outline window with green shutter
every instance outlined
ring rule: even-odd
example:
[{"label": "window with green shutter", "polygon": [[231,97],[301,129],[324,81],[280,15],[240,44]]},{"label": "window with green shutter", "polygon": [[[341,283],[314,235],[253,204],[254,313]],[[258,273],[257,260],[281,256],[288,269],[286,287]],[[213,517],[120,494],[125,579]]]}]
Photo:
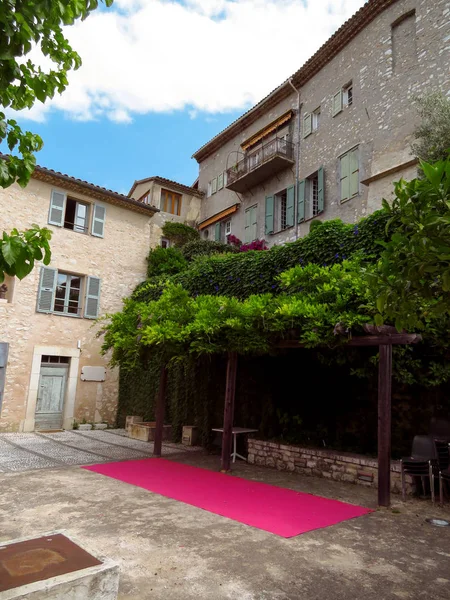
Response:
[{"label": "window with green shutter", "polygon": [[324,210],[324,170],[322,166],[316,172],[307,177],[304,181],[304,220],[308,220],[314,218]]},{"label": "window with green shutter", "polygon": [[303,138],[305,138],[309,136],[312,132],[312,116],[313,115],[309,114],[304,116],[303,123]]},{"label": "window with green shutter", "polygon": [[337,93],[335,93],[333,97],[332,114],[333,117],[340,113],[343,109],[343,93],[341,88]]},{"label": "window with green shutter", "polygon": [[93,236],[104,238],[104,230],[106,213],[106,209],[103,205],[95,204],[94,206],[92,224],[91,232]]},{"label": "window with green shutter", "polygon": [[285,224],[286,228],[294,226],[294,218],[295,196],[295,186],[291,186],[287,188],[286,195],[286,222]]},{"label": "window with green shutter", "polygon": [[37,311],[39,312],[48,313],[53,312],[54,306],[56,288],[58,271],[56,269],[48,267],[41,267],[39,285],[37,303]]},{"label": "window with green shutter", "polygon": [[266,196],[265,201],[265,235],[274,234],[274,195],[270,196]]},{"label": "window with green shutter", "polygon": [[359,149],[355,148],[340,157],[340,191],[341,203],[359,194]]},{"label": "window with green shutter", "polygon": [[255,205],[245,210],[245,220],[244,243],[250,243],[258,238],[257,229],[257,205]]},{"label": "window with green shutter", "polygon": [[223,171],[219,176],[218,174],[217,183],[217,189],[218,191],[222,189],[223,189],[224,185],[224,176]]},{"label": "window with green shutter", "polygon": [[95,319],[98,317],[99,310],[100,294],[101,281],[98,277],[87,276],[86,294],[84,314],[84,318]]},{"label": "window with green shutter", "polygon": [[64,224],[66,201],[67,197],[65,193],[56,190],[52,190],[51,195],[49,211],[48,223],[57,226],[62,227]]},{"label": "window with green shutter", "polygon": [[306,179],[299,181],[298,186],[297,209],[297,216],[298,224],[305,220],[305,197]]}]

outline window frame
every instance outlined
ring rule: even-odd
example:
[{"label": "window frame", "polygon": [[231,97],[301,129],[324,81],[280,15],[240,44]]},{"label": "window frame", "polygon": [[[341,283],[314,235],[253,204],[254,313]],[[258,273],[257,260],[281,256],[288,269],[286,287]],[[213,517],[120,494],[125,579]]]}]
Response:
[{"label": "window frame", "polygon": [[225,233],[225,241],[230,234],[231,236],[231,219],[230,219],[226,221],[225,222],[224,226],[225,225],[224,229]]},{"label": "window frame", "polygon": [[[53,301],[53,306],[51,312],[53,314],[78,318],[82,318],[82,313],[84,308],[83,303],[83,298],[85,290],[85,276],[64,271],[57,269],[56,278],[55,291]],[[70,279],[75,278],[80,280],[80,286],[78,290],[78,296],[77,313],[71,313],[67,310],[69,306],[70,298],[70,292],[72,288],[70,285],[66,287],[64,299],[64,310],[60,311],[55,309],[57,299],[57,290],[59,286],[58,283],[58,276],[63,275]]]},{"label": "window frame", "polygon": [[[165,188],[161,188],[160,199],[160,210],[169,214],[172,214],[176,216],[181,216],[182,198],[182,194],[169,190]],[[166,210],[166,207],[169,208],[169,201],[171,210]],[[177,212],[175,212],[175,206],[177,206]],[[178,201],[178,204],[175,202]]]},{"label": "window frame", "polygon": [[[74,231],[76,233],[80,233],[86,235],[90,234],[91,225],[93,214],[93,204],[87,201],[81,200],[67,195],[64,210],[64,215],[62,228],[68,230]],[[86,210],[85,226],[83,228],[75,223],[69,223],[73,227],[66,227],[66,215],[69,202],[75,202],[74,222],[77,218],[77,211],[79,206],[84,206]],[[81,229],[77,229],[78,226]]]},{"label": "window frame", "polygon": [[321,107],[320,106],[317,108],[311,113],[312,117],[312,132],[318,131],[320,124]]},{"label": "window frame", "polygon": [[346,108],[353,106],[353,82],[352,80],[342,87],[342,99],[343,107]]}]

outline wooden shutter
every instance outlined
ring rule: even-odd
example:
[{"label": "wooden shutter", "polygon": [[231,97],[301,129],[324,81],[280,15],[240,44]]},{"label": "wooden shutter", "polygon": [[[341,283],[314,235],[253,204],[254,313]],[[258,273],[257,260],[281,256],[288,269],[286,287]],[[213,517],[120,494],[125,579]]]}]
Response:
[{"label": "wooden shutter", "polygon": [[340,184],[341,198],[341,202],[347,200],[350,196],[350,186],[349,157],[348,153],[341,157],[340,162]]},{"label": "wooden shutter", "polygon": [[291,186],[287,188],[286,216],[286,227],[290,227],[294,225],[294,216],[295,194],[295,186]]},{"label": "wooden shutter", "polygon": [[343,95],[342,90],[341,88],[333,97],[333,102],[332,113],[333,117],[335,116],[343,110]]},{"label": "wooden shutter", "polygon": [[221,224],[220,222],[215,224],[215,241],[220,241],[221,237]]},{"label": "wooden shutter", "polygon": [[299,181],[298,188],[297,211],[297,218],[298,224],[305,220],[305,195],[306,179]]},{"label": "wooden shutter", "polygon": [[309,136],[312,132],[312,116],[311,114],[304,116],[303,123],[303,137],[305,138]]},{"label": "wooden shutter", "polygon": [[359,156],[358,147],[349,153],[349,197],[353,197],[359,193]]},{"label": "wooden shutter", "polygon": [[50,206],[49,210],[48,223],[57,226],[62,227],[64,224],[64,220],[66,200],[67,197],[65,193],[54,190],[52,190],[51,195]]},{"label": "wooden shutter", "polygon": [[100,293],[101,280],[98,277],[87,277],[86,294],[85,306],[84,313],[84,317],[91,319],[97,319],[99,311]]},{"label": "wooden shutter", "polygon": [[41,267],[39,286],[37,304],[37,312],[49,313],[53,311],[57,279],[57,270],[49,267]]},{"label": "wooden shutter", "polygon": [[256,240],[258,238],[257,229],[257,206],[253,206],[250,210],[250,233],[251,239],[250,241]]},{"label": "wooden shutter", "polygon": [[318,214],[320,214],[324,209],[324,168],[320,167],[318,171]]},{"label": "wooden shutter", "polygon": [[5,383],[6,377],[6,370],[8,357],[8,353],[9,343],[0,343],[0,412],[2,405]]},{"label": "wooden shutter", "polygon": [[104,238],[104,231],[106,212],[106,208],[102,205],[94,204],[93,211],[93,215],[91,232],[93,236]]},{"label": "wooden shutter", "polygon": [[219,190],[223,189],[224,185],[224,176],[222,172],[218,177],[217,181],[218,181],[217,185],[217,189]]},{"label": "wooden shutter", "polygon": [[212,194],[213,194],[217,192],[217,178],[214,178],[211,183],[212,187]]},{"label": "wooden shutter", "polygon": [[274,195],[270,196],[266,196],[265,201],[265,234],[272,234],[274,231]]},{"label": "wooden shutter", "polygon": [[252,241],[251,236],[251,210],[250,208],[245,210],[245,221],[244,242],[248,243]]}]

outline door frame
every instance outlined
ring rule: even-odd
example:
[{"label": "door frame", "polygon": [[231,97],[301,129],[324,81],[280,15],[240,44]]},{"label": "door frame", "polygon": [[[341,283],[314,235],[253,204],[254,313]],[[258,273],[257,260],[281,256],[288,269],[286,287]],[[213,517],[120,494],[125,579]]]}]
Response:
[{"label": "door frame", "polygon": [[35,415],[40,374],[41,369],[42,355],[48,355],[69,357],[70,359],[64,402],[63,415],[63,429],[73,429],[75,402],[81,350],[77,348],[73,348],[60,346],[34,346],[32,365],[28,393],[26,411],[26,416],[21,430],[27,432],[34,431],[35,427]]}]

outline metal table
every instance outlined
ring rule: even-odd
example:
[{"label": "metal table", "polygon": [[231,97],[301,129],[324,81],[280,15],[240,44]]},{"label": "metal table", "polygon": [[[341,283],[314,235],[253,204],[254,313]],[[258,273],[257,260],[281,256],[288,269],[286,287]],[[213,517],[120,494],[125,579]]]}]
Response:
[{"label": "metal table", "polygon": [[[236,457],[246,461],[246,458],[237,453],[237,435],[242,434],[256,433],[259,430],[239,427],[232,427],[233,442],[233,451],[231,455],[233,464],[236,460]],[[212,431],[219,432],[223,433],[224,429],[222,428],[213,428]]]}]

